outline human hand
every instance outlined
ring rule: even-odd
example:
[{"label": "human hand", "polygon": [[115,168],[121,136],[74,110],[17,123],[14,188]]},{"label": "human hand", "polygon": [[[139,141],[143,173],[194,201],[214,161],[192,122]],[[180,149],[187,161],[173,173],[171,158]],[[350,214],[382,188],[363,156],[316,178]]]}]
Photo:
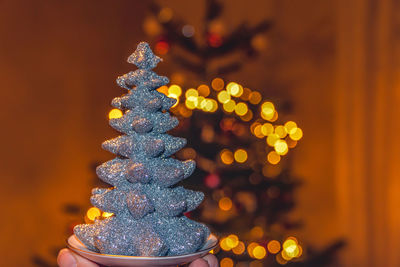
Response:
[{"label": "human hand", "polygon": [[[60,267],[100,267],[97,264],[82,257],[68,249],[64,249],[60,250],[60,251],[57,258],[57,262]],[[218,263],[217,258],[213,255],[209,254],[201,258],[196,260],[189,264],[189,267],[218,267]]]}]

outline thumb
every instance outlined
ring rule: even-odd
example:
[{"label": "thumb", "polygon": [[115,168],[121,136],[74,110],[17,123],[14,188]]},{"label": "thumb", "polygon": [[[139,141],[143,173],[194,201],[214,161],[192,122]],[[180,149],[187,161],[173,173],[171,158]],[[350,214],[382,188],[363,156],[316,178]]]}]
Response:
[{"label": "thumb", "polygon": [[57,262],[60,267],[100,267],[97,264],[82,257],[68,249],[65,248],[60,251],[57,258]]}]

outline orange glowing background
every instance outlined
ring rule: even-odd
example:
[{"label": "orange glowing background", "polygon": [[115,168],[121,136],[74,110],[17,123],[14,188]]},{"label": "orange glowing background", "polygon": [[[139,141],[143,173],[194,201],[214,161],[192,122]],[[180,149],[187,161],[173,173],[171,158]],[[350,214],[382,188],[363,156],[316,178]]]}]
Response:
[{"label": "orange glowing background", "polygon": [[[301,129],[289,122],[282,127],[281,135],[290,135],[292,140],[287,143],[279,141],[279,130],[271,135],[271,124],[254,125],[254,133],[263,137],[274,150],[268,154],[268,161],[277,164],[301,137],[301,143],[293,154],[294,174],[301,177],[305,183],[297,193],[297,206],[291,216],[303,218],[304,224],[298,239],[321,246],[339,237],[345,237],[349,243],[340,258],[341,266],[400,266],[399,248],[400,218],[398,208],[400,193],[398,120],[400,113],[400,47],[399,22],[400,4],[393,0],[378,1],[344,0],[313,1],[273,0],[231,0],[226,8],[230,15],[225,17],[233,26],[246,19],[250,24],[268,17],[274,21],[266,51],[226,81],[247,81],[246,85],[261,84],[269,85],[252,93],[236,84],[226,87],[220,79],[209,81],[208,85],[186,92],[187,117],[196,107],[195,99],[208,97],[210,87],[219,92],[218,105],[239,115],[247,113],[247,104],[234,102],[229,95],[244,94],[250,103],[261,103],[261,95],[279,92],[293,101],[293,113]],[[119,116],[118,110],[109,114],[111,99],[123,92],[114,82],[116,77],[133,68],[124,61],[138,42],[145,39],[142,27],[146,12],[145,1],[134,0],[106,1],[52,1],[48,0],[28,1],[0,0],[0,112],[2,151],[0,158],[0,201],[2,208],[0,249],[3,253],[0,259],[1,266],[32,266],[32,254],[39,253],[49,258],[56,257],[51,247],[64,243],[65,225],[75,219],[66,216],[60,207],[69,202],[88,203],[92,176],[90,165],[95,161],[107,161],[111,156],[100,148],[100,143],[116,134],[107,124],[108,116]],[[272,254],[284,260],[302,255],[302,246],[289,237],[283,244],[272,241],[263,246],[254,242],[245,248],[237,236],[228,236],[221,241],[221,248],[240,254],[246,249],[257,260]],[[201,24],[202,1],[169,0],[167,4],[196,26]],[[224,163],[245,162],[249,156],[245,150],[221,151],[220,158]],[[277,114],[273,103],[265,102],[262,109],[264,117],[273,122]],[[227,211],[232,209],[232,199],[222,197],[218,207]],[[180,87],[165,88],[167,94],[178,97],[182,92]],[[163,62],[158,69],[158,74],[167,73],[170,62]],[[203,107],[211,112],[217,103],[210,100]],[[233,266],[232,259],[224,258],[220,266]],[[99,211],[93,211],[88,216],[99,216]],[[188,28],[185,34],[191,34],[192,29]]]}]

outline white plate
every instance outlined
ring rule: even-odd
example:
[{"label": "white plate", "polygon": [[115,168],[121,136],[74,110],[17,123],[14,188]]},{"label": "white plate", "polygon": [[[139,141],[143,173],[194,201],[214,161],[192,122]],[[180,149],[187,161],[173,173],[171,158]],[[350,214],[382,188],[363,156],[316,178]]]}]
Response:
[{"label": "white plate", "polygon": [[183,255],[175,256],[155,257],[133,256],[112,255],[106,254],[102,254],[90,251],[86,247],[75,235],[70,236],[67,241],[67,245],[69,249],[82,256],[92,261],[102,265],[109,266],[173,266],[182,265],[191,262],[196,259],[202,257],[206,255],[213,249],[217,246],[218,240],[215,235],[211,234],[208,239],[204,246],[198,251],[194,253]]}]

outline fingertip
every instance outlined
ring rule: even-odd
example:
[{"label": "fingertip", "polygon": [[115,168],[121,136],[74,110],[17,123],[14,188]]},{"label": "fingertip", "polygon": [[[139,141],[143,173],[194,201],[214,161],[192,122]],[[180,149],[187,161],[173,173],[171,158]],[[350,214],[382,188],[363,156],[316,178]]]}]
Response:
[{"label": "fingertip", "polygon": [[61,250],[60,251],[57,258],[57,264],[61,267],[75,267],[77,266],[77,262],[75,258],[72,254],[68,249],[65,248]]},{"label": "fingertip", "polygon": [[189,267],[209,267],[209,265],[207,261],[201,258],[202,259],[197,259],[190,264]]},{"label": "fingertip", "polygon": [[207,262],[210,267],[218,267],[219,265],[218,266],[218,261],[216,257],[217,256],[211,255],[213,254],[209,254],[203,257],[203,259]]}]

